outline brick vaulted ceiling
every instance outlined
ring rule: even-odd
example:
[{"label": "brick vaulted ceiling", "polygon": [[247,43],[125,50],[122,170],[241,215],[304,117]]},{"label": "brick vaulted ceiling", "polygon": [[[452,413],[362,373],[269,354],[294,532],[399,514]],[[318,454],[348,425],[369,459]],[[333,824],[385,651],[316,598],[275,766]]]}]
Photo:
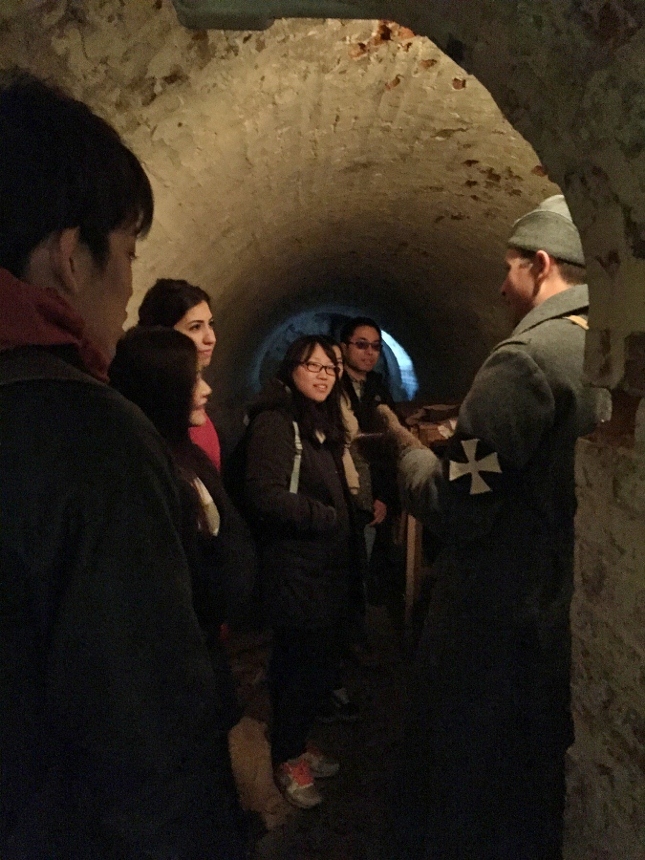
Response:
[{"label": "brick vaulted ceiling", "polygon": [[213,296],[219,343],[214,379],[220,398],[240,393],[246,364],[271,328],[293,313],[333,301],[360,307],[377,317],[406,348],[416,363],[424,396],[445,398],[462,394],[491,343],[509,330],[506,314],[498,295],[505,241],[511,222],[557,188],[549,182],[534,151],[503,117],[487,90],[426,38],[385,21],[279,20],[266,32],[188,31],[179,25],[169,0],[87,0],[83,2],[27,2],[0,30],[3,65],[15,62],[59,81],[113,122],[145,163],[154,184],[157,217],[150,235],[140,246],[131,311],[132,319],[144,290],[159,276],[184,277],[203,286]]}]

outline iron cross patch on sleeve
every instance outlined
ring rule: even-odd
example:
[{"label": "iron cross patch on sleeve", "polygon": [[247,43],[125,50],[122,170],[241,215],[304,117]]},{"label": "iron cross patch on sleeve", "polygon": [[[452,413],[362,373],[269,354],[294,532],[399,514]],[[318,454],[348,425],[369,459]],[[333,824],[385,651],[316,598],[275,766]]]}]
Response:
[{"label": "iron cross patch on sleeve", "polygon": [[450,449],[450,455],[448,473],[449,481],[457,481],[463,478],[470,477],[470,495],[477,495],[494,491],[483,475],[489,472],[488,480],[493,473],[501,474],[502,472],[497,453],[489,448],[487,452],[483,450],[484,446],[480,439],[474,438],[468,439],[454,439]]}]

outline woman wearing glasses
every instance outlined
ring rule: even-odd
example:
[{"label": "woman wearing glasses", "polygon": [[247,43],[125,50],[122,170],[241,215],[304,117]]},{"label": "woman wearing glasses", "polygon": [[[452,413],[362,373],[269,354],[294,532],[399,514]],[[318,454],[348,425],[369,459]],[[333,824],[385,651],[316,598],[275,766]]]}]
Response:
[{"label": "woman wearing glasses", "polygon": [[340,657],[340,628],[348,604],[349,572],[355,563],[356,544],[350,515],[349,494],[342,464],[345,436],[338,397],[336,356],[328,341],[322,336],[305,336],[291,343],[276,375],[250,412],[251,422],[247,441],[245,491],[247,504],[256,526],[261,556],[263,596],[267,620],[273,630],[273,649],[269,669],[269,682],[273,713],[271,742],[276,781],[288,802],[305,809],[322,802],[313,778],[334,776],[340,764],[306,742],[320,706],[332,690]]}]

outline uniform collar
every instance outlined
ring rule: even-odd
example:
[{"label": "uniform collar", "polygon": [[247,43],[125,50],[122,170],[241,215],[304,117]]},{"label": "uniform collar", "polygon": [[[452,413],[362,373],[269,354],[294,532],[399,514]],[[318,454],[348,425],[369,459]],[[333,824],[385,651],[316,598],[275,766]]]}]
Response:
[{"label": "uniform collar", "polygon": [[581,311],[586,312],[589,304],[587,284],[579,284],[571,287],[547,299],[541,304],[529,312],[520,322],[513,331],[512,337],[521,334],[547,320],[561,317]]}]

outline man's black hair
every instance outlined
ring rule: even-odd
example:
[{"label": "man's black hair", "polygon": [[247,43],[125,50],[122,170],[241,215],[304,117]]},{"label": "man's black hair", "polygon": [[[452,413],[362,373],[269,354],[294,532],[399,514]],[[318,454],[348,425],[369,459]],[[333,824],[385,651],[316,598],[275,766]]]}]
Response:
[{"label": "man's black hair", "polygon": [[371,318],[358,316],[348,320],[344,323],[340,331],[339,337],[340,343],[348,343],[352,337],[355,331],[358,327],[367,326],[374,328],[378,333],[380,339],[382,335],[380,326]]},{"label": "man's black hair", "polygon": [[139,160],[124,144],[116,131],[81,102],[23,70],[0,71],[0,264],[18,278],[23,275],[31,253],[48,236],[67,228],[79,228],[81,241],[88,247],[97,265],[105,265],[109,252],[109,234],[117,228],[133,226],[139,235],[148,232],[153,216],[153,196],[149,180]]}]

